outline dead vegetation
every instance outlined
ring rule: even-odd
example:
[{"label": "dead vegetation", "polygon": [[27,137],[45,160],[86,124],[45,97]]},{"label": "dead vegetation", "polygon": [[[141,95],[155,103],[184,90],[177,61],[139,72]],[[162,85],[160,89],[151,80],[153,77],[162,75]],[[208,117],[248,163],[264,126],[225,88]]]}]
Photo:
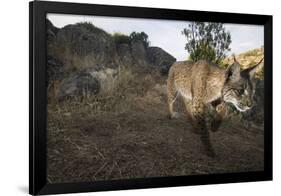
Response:
[{"label": "dead vegetation", "polygon": [[219,131],[211,135],[213,144],[218,156],[214,158],[207,157],[204,153],[198,135],[192,131],[192,126],[185,116],[182,104],[178,102],[175,108],[183,114],[180,119],[168,120],[165,90],[165,77],[156,72],[139,67],[128,68],[123,67],[119,69],[117,78],[108,90],[95,96],[85,97],[77,97],[59,102],[48,103],[48,181],[54,183],[82,181],[91,181],[136,178],[218,173],[239,172],[263,170],[263,128],[259,126],[247,126],[238,119],[224,122]]}]

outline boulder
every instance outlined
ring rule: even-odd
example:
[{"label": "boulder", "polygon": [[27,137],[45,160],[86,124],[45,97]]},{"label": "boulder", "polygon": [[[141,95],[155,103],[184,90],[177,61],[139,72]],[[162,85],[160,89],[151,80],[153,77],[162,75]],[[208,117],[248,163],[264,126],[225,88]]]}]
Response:
[{"label": "boulder", "polygon": [[148,61],[154,66],[160,69],[161,73],[166,74],[168,73],[169,69],[171,66],[176,60],[176,58],[175,58],[171,55],[162,49],[158,47],[148,47],[147,52]]},{"label": "boulder", "polygon": [[78,74],[71,77],[68,77],[63,80],[62,81],[59,86],[57,90],[56,96],[57,100],[61,101],[65,98],[69,97],[82,96],[86,96],[93,95],[98,93],[100,89],[100,84],[97,78],[93,77],[90,73],[86,72],[82,72]]},{"label": "boulder", "polygon": [[100,93],[106,93],[111,91],[115,86],[116,82],[115,82],[117,78],[118,72],[116,69],[106,68],[105,69],[97,70],[93,69],[89,69],[87,70],[91,75],[99,81],[100,85]]},{"label": "boulder", "polygon": [[103,69],[91,68],[87,68],[80,72],[81,73],[72,74],[72,76],[65,76],[65,78],[61,80],[60,84],[57,87],[56,91],[56,96],[58,100],[62,100],[67,97],[84,96],[95,95],[99,93],[106,93],[111,91],[115,86],[115,81],[117,77],[117,71],[118,70],[109,68]]}]

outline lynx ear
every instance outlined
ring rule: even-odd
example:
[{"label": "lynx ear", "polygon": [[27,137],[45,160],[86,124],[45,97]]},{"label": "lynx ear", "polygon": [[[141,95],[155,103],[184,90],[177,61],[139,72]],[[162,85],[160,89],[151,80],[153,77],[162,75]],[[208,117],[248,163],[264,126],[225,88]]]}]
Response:
[{"label": "lynx ear", "polygon": [[253,79],[255,75],[255,73],[259,70],[263,69],[264,65],[264,63],[262,62],[264,59],[263,57],[257,64],[251,67],[244,70],[242,71],[246,73],[250,76],[250,79]]},{"label": "lynx ear", "polygon": [[227,80],[231,80],[236,81],[240,79],[240,65],[236,60],[234,63],[227,68],[225,74],[226,72],[226,76]]}]

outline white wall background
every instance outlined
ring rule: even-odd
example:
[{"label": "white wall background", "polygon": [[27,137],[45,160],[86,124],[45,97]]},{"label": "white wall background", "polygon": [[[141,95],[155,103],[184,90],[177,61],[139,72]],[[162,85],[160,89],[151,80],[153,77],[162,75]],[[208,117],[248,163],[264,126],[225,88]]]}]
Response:
[{"label": "white wall background", "polygon": [[[1,92],[0,99],[0,195],[6,196],[27,195],[28,187],[28,0],[17,0],[11,1],[1,1],[0,12],[0,55],[1,59],[0,64],[0,88]],[[273,182],[240,183],[223,185],[212,185],[170,188],[104,192],[79,194],[81,195],[116,196],[128,196],[132,194],[137,196],[146,195],[206,195],[213,196],[226,195],[230,196],[245,195],[277,195],[281,190],[281,158],[280,154],[281,148],[281,131],[281,120],[279,119],[281,106],[281,92],[279,88],[281,81],[281,62],[280,58],[281,46],[281,14],[277,0],[257,0],[253,1],[237,0],[233,1],[217,0],[192,0],[188,1],[184,0],[136,0],[132,1],[128,0],[72,0],[72,2],[106,4],[115,4],[133,6],[155,7],[181,9],[232,12],[264,14],[269,14],[274,15],[274,61],[274,126],[274,178]]]}]

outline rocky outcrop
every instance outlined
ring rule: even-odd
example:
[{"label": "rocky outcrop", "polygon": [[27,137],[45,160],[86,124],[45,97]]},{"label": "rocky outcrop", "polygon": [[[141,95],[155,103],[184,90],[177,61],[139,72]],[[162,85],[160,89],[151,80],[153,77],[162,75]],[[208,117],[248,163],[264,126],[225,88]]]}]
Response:
[{"label": "rocky outcrop", "polygon": [[53,42],[49,43],[48,48],[48,54],[61,61],[65,66],[65,70],[82,70],[89,67],[116,67],[119,62],[114,41],[111,36],[111,35],[100,29],[93,26],[93,25],[85,23],[80,23],[72,25],[68,25],[59,30],[56,34]]},{"label": "rocky outcrop", "polygon": [[[140,40],[130,40],[127,42],[117,42],[112,35],[97,27],[90,23],[80,23],[68,25],[62,28],[57,28],[47,19],[47,51],[48,59],[47,63],[48,81],[48,86],[55,89],[58,99],[62,99],[66,97],[87,94],[94,94],[108,90],[114,86],[114,82],[116,78],[116,73],[119,68],[123,66],[145,67],[148,72],[152,69],[158,69],[163,73],[167,73],[169,68],[176,59],[159,47],[148,47]],[[52,85],[53,81],[61,85]]]},{"label": "rocky outcrop", "polygon": [[142,42],[138,41],[133,41],[131,44],[131,50],[132,56],[134,60],[134,63],[137,65],[142,66],[146,66],[148,64],[147,59],[147,52]]},{"label": "rocky outcrop", "polygon": [[167,74],[171,66],[176,60],[174,57],[162,49],[158,47],[149,47],[147,50],[148,61],[154,66],[158,67],[161,71],[162,73]]},{"label": "rocky outcrop", "polygon": [[47,22],[47,37],[48,55],[63,63],[65,71],[80,71],[92,67],[104,69],[105,68],[116,68],[120,65],[124,65],[129,66],[133,65],[142,66],[147,66],[151,65],[155,67],[159,67],[167,71],[168,69],[175,60],[176,59],[159,47],[145,47],[143,42],[137,40],[133,40],[129,43],[116,43],[111,35],[90,23],[79,23],[66,26],[60,29],[55,27],[48,19]]},{"label": "rocky outcrop", "polygon": [[132,65],[134,61],[133,62],[133,57],[131,51],[131,46],[129,44],[123,43],[118,45],[117,44],[117,49],[118,55],[120,58],[122,64],[125,65]]},{"label": "rocky outcrop", "polygon": [[47,33],[46,31],[47,35],[47,40],[49,45],[51,43],[49,42],[54,42],[55,40],[56,35],[59,30],[59,28],[55,27],[47,18],[46,21]]},{"label": "rocky outcrop", "polygon": [[50,56],[47,56],[47,81],[50,82],[54,81],[55,80],[60,80],[63,76],[64,75],[63,64],[62,62]]}]

